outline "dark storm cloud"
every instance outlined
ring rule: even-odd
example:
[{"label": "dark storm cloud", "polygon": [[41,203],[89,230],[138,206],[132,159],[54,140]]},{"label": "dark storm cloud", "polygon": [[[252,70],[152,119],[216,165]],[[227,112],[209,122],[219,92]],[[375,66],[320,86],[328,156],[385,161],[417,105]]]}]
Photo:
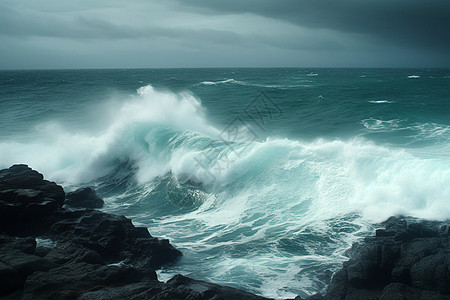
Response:
[{"label": "dark storm cloud", "polygon": [[176,39],[181,38],[197,41],[205,40],[214,43],[240,43],[244,39],[236,33],[222,30],[204,29],[200,30],[194,29],[174,29],[155,26],[144,26],[136,27],[113,23],[102,19],[78,16],[68,19],[59,18],[58,16],[48,16],[40,14],[28,15],[19,12],[4,6],[0,5],[0,34],[19,37],[47,37],[71,39],[142,39],[159,37],[172,38]]},{"label": "dark storm cloud", "polygon": [[312,28],[325,28],[343,32],[360,34],[380,39],[393,44],[443,51],[450,51],[450,0],[328,0],[252,0],[242,1],[238,0],[218,1],[200,0],[178,1],[183,4],[197,8],[204,13],[250,13],[276,19],[284,20],[300,26]]},{"label": "dark storm cloud", "polygon": [[91,67],[169,67],[287,66],[350,67],[418,67],[423,66],[450,67],[450,0],[265,0],[229,0],[225,1],[195,0],[132,0],[88,0],[66,1],[36,0],[0,0],[0,68],[68,68]]},{"label": "dark storm cloud", "polygon": [[49,14],[36,11],[26,13],[0,5],[0,34],[16,37],[43,37],[69,39],[91,40],[100,39],[112,40],[117,39],[147,39],[164,38],[177,40],[190,45],[197,42],[222,45],[222,44],[248,46],[253,45],[266,45],[277,48],[298,50],[339,49],[343,47],[337,39],[308,34],[306,37],[298,36],[295,40],[290,32],[281,32],[277,35],[267,36],[263,31],[245,35],[230,30],[222,29],[169,28],[156,25],[147,25],[133,26],[115,23],[99,18],[83,16],[75,13],[62,17],[57,14]]}]

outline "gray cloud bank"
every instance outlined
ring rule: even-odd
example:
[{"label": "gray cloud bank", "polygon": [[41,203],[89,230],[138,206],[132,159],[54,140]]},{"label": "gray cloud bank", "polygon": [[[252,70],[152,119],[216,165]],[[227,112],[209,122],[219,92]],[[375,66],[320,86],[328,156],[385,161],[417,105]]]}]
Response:
[{"label": "gray cloud bank", "polygon": [[237,66],[348,67],[450,67],[450,0],[365,0],[284,0],[210,1],[206,0],[130,1],[119,0],[77,1],[24,0],[20,1],[6,0],[0,2],[0,69],[29,68],[144,67],[217,67]]},{"label": "gray cloud bank", "polygon": [[332,29],[340,32],[353,33],[372,36],[400,45],[404,44],[437,50],[450,51],[450,1],[446,0],[364,0],[282,0],[277,1],[261,0],[251,0],[243,1],[233,0],[223,1],[193,0],[182,2],[199,8],[207,8],[216,13],[252,13],[275,19],[285,20],[294,24],[310,28],[319,28]]}]

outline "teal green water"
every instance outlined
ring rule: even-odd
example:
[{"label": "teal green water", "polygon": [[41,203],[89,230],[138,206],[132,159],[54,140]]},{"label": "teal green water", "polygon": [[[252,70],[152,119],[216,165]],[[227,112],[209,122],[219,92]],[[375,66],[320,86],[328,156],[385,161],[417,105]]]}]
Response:
[{"label": "teal green water", "polygon": [[135,224],[148,226],[153,235],[167,238],[185,254],[180,261],[159,271],[160,278],[164,280],[177,273],[233,286],[266,296],[279,298],[313,294],[326,288],[332,274],[346,258],[341,255],[351,244],[372,231],[377,224],[391,215],[402,214],[423,218],[448,219],[450,192],[450,70],[398,69],[126,69],[112,70],[0,71],[0,167],[7,167],[14,163],[26,163],[71,190],[79,186],[93,185],[107,202],[104,210],[132,217]]}]

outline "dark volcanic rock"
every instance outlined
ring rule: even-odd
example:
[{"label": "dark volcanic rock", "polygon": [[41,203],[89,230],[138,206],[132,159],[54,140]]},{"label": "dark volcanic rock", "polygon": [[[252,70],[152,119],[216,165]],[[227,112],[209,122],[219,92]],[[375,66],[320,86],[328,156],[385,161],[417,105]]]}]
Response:
[{"label": "dark volcanic rock", "polygon": [[33,238],[18,238],[2,235],[0,235],[0,295],[4,295],[23,287],[26,277],[37,271],[47,271],[56,266],[56,265],[45,259],[35,255],[36,243]]},{"label": "dark volcanic rock", "polygon": [[[169,240],[160,240],[151,236],[146,228],[135,227],[130,220],[123,216],[117,216],[90,209],[69,211],[62,208],[65,195],[62,187],[43,179],[43,175],[24,165],[16,165],[8,169],[0,171],[0,296],[28,299],[75,299],[85,293],[108,288],[122,288],[126,290],[146,281],[146,291],[162,284],[157,279],[155,269],[180,257],[182,253],[170,245]],[[87,198],[96,194],[85,188],[80,194],[87,193]],[[40,241],[48,241],[36,248],[36,237],[41,237]]]},{"label": "dark volcanic rock", "polygon": [[438,222],[412,221],[408,224],[407,220],[391,217],[385,224],[386,229],[377,230],[375,237],[366,238],[364,243],[355,243],[347,253],[351,260],[344,263],[343,268],[335,274],[323,299],[450,299],[450,242],[446,224],[442,227]]},{"label": "dark volcanic rock", "polygon": [[268,299],[263,297],[229,287],[223,286],[193,279],[180,275],[176,275],[165,284],[161,292],[153,296],[151,299],[196,299],[200,300],[207,299],[233,299],[237,300],[252,299]]},{"label": "dark volcanic rock", "polygon": [[[55,222],[47,233],[47,236],[53,240],[58,242],[58,248],[63,245],[70,249],[83,249],[82,254],[90,253],[91,259],[100,256],[105,263],[114,263],[121,262],[140,267],[157,268],[176,259],[181,256],[181,252],[176,249],[170,244],[168,240],[160,240],[151,236],[146,228],[135,227],[130,220],[123,216],[112,215],[94,210],[84,210],[80,211],[60,211],[55,214],[55,218],[60,221]],[[68,252],[75,253],[69,250],[64,252]],[[79,260],[79,255],[75,254]],[[70,259],[70,254],[66,258]],[[51,251],[48,255],[52,255]]]},{"label": "dark volcanic rock", "polygon": [[222,299],[239,300],[263,300],[268,298],[266,298],[236,289],[193,279],[181,275],[177,275],[164,284],[153,281],[126,286],[102,289],[102,290],[85,293],[80,299],[86,300],[91,299],[127,299],[132,300],[136,299],[165,300],[180,300],[184,299],[197,300],[218,300]]},{"label": "dark volcanic rock", "polygon": [[0,262],[0,296],[9,294],[10,293],[21,288],[22,288],[24,282],[22,277],[17,270],[13,267],[2,262]]},{"label": "dark volcanic rock", "polygon": [[64,197],[64,192],[62,187],[43,179],[43,175],[24,165],[15,165],[7,169],[0,171],[0,232],[16,235],[23,236],[30,234],[38,234],[44,230],[48,224],[44,220],[63,205]]},{"label": "dark volcanic rock", "polygon": [[[67,264],[58,268],[55,268],[47,272],[35,272],[26,279],[23,295],[23,299],[31,299],[60,298],[75,298],[88,291],[113,286],[120,286],[138,282],[145,278],[148,278],[148,275],[135,268],[126,266],[106,266],[84,263],[79,263]],[[156,280],[156,273],[153,273],[152,279]]]},{"label": "dark volcanic rock", "polygon": [[100,289],[96,290],[88,291],[82,294],[77,300],[90,300],[113,299],[124,299],[131,300],[152,299],[152,297],[161,292],[163,283],[155,280],[150,280],[117,287],[107,287]]},{"label": "dark volcanic rock", "polygon": [[82,188],[75,190],[77,191],[67,193],[65,203],[70,206],[80,208],[102,208],[104,204],[104,200],[97,196],[96,191],[89,187],[84,187],[86,188]]}]

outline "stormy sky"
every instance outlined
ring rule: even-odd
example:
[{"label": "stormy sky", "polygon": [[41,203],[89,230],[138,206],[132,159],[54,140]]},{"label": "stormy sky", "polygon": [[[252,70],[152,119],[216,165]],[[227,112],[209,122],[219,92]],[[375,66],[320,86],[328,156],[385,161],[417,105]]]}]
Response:
[{"label": "stormy sky", "polygon": [[0,69],[96,68],[235,67],[450,67],[450,0],[232,0],[222,1],[200,0],[79,0],[75,1],[25,0],[0,0]]}]

